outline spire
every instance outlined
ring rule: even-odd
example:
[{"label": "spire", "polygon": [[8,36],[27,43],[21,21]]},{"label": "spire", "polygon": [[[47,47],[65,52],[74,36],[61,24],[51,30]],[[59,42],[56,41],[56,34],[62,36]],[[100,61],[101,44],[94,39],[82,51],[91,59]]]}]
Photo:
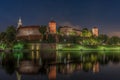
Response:
[{"label": "spire", "polygon": [[22,22],[21,18],[19,18],[18,23],[17,29],[18,28],[21,26],[22,26]]}]

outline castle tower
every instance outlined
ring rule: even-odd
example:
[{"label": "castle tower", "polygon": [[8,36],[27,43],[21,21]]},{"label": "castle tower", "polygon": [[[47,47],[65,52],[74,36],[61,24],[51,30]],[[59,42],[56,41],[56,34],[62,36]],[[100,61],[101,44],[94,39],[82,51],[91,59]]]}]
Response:
[{"label": "castle tower", "polygon": [[19,18],[18,23],[17,29],[18,28],[21,26],[22,26],[22,22],[21,18]]},{"label": "castle tower", "polygon": [[49,22],[49,33],[52,34],[56,34],[56,22],[52,20],[52,21]]},{"label": "castle tower", "polygon": [[92,32],[93,36],[97,36],[98,38],[99,32],[99,31],[97,27],[93,27],[92,30]]}]

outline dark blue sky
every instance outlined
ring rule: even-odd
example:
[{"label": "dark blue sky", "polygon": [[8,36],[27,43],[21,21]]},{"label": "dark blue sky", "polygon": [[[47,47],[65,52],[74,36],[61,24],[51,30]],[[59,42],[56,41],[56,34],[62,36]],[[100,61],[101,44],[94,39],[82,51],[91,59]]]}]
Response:
[{"label": "dark blue sky", "polygon": [[39,25],[43,24],[47,25],[48,23],[51,19],[52,18],[57,22],[58,26],[61,25],[73,25],[78,27],[79,26],[83,28],[84,27],[86,27],[90,29],[94,26],[98,26],[99,30],[100,28],[100,33],[105,33],[109,34],[109,35],[113,33],[117,35],[119,35],[120,33],[120,0],[1,0],[0,3],[0,31],[2,31],[6,29],[8,25],[17,25],[18,18],[21,17],[22,19],[23,25]]}]

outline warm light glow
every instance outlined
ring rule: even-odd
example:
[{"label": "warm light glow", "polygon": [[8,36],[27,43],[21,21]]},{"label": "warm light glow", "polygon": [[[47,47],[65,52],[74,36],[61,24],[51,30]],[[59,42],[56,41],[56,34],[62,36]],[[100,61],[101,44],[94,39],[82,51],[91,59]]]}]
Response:
[{"label": "warm light glow", "polygon": [[97,29],[96,27],[92,29],[92,32],[94,36],[98,36],[99,35],[98,31],[98,27]]},{"label": "warm light glow", "polygon": [[34,44],[32,44],[31,49],[34,50]]},{"label": "warm light glow", "polygon": [[40,45],[38,44],[36,44],[36,50],[39,50],[40,49]]}]

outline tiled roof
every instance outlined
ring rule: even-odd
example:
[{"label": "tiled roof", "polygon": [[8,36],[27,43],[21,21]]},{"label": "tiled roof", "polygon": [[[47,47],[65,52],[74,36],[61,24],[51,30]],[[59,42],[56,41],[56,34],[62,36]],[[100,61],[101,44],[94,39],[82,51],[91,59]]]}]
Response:
[{"label": "tiled roof", "polygon": [[50,23],[57,23],[53,20],[51,20]]},{"label": "tiled roof", "polygon": [[41,26],[37,26],[33,25],[34,26],[23,26],[19,27],[19,29],[26,28],[39,28]]}]

